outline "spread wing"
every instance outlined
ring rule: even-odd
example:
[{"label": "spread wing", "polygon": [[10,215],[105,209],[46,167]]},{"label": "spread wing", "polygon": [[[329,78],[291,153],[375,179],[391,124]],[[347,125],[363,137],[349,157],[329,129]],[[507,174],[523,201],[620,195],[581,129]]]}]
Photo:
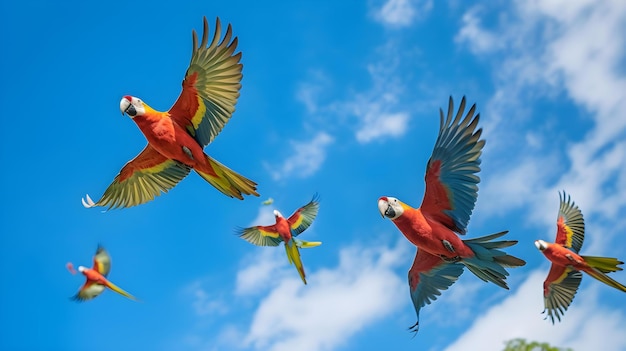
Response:
[{"label": "spread wing", "polygon": [[200,145],[205,146],[211,142],[229,120],[235,108],[241,86],[240,82],[242,78],[241,52],[234,54],[238,41],[236,37],[231,42],[232,34],[230,23],[223,38],[220,42],[221,32],[221,23],[217,17],[215,32],[208,47],[208,24],[205,16],[203,34],[201,42],[198,47],[196,32],[192,31],[193,47],[191,61],[182,84],[182,91],[178,99],[169,111],[172,118],[192,135]]},{"label": "spread wing", "polygon": [[166,158],[148,144],[141,153],[123,167],[120,172],[106,190],[100,200],[94,203],[88,195],[82,202],[85,207],[103,206],[109,209],[121,207],[123,208],[130,207],[145,203],[152,200],[157,196],[170,190],[179,182],[187,176],[190,171],[189,167],[176,161]]},{"label": "spread wing", "polygon": [[437,299],[442,290],[448,289],[459,277],[463,272],[464,266],[459,263],[448,263],[444,261],[439,257],[418,249],[417,253],[412,266],[408,273],[408,277],[411,297],[417,316],[417,322],[410,329],[416,333],[419,328],[419,313],[421,308]]},{"label": "spread wing", "polygon": [[319,198],[316,194],[311,201],[305,205],[294,212],[287,220],[290,226],[293,236],[297,236],[309,227],[312,223],[316,217],[319,209]]},{"label": "spread wing", "polygon": [[474,208],[477,197],[479,178],[477,174],[480,170],[480,157],[485,141],[480,139],[482,129],[476,129],[480,115],[474,116],[475,106],[474,104],[463,118],[466,101],[464,96],[457,112],[453,117],[453,101],[450,97],[447,116],[444,121],[444,114],[440,109],[440,130],[431,156],[428,162],[425,176],[426,188],[421,208],[423,213],[440,222],[452,230],[460,234],[465,234],[470,216]]},{"label": "spread wing", "polygon": [[111,265],[111,259],[108,253],[103,247],[99,245],[96,253],[94,257],[93,269],[101,274],[106,277],[110,271]]},{"label": "spread wing", "polygon": [[560,198],[560,204],[559,213],[557,219],[557,233],[555,243],[559,244],[571,249],[575,252],[578,253],[582,246],[584,239],[584,234],[585,230],[584,219],[581,211],[575,203],[571,200],[570,196],[563,192],[559,194]]},{"label": "spread wing", "polygon": [[546,318],[550,318],[553,325],[555,317],[560,321],[562,316],[572,302],[580,284],[582,277],[582,273],[576,270],[553,264],[548,275],[544,283],[544,313],[548,312]]},{"label": "spread wing", "polygon": [[81,302],[93,299],[99,295],[105,290],[105,286],[101,284],[93,282],[88,280],[79,290],[72,298],[73,300]]},{"label": "spread wing", "polygon": [[247,241],[255,245],[260,246],[277,246],[283,241],[278,232],[274,224],[270,226],[255,226],[247,228],[241,228],[236,230],[237,234],[242,238]]}]

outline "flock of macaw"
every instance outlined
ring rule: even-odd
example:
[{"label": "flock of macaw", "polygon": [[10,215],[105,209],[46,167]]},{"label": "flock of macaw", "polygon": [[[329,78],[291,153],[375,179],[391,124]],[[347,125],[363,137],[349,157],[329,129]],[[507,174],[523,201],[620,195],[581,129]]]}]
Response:
[{"label": "flock of macaw", "polygon": [[[84,207],[124,208],[143,204],[170,190],[193,170],[225,195],[243,200],[243,195],[258,195],[255,183],[209,157],[203,150],[219,133],[232,116],[239,94],[242,75],[241,52],[235,53],[237,41],[229,24],[223,38],[219,17],[212,40],[208,42],[208,24],[205,17],[203,35],[199,46],[195,31],[192,31],[193,45],[191,61],[182,84],[182,92],[168,112],[155,111],[138,97],[124,96],[120,103],[121,113],[129,115],[147,139],[148,145],[132,160],[125,165],[96,203],[88,195],[82,200]],[[410,294],[417,316],[417,322],[409,329],[418,332],[420,309],[433,301],[456,281],[466,268],[483,281],[508,289],[506,278],[509,274],[506,269],[525,265],[526,261],[505,253],[502,249],[515,245],[516,240],[498,240],[509,231],[463,240],[459,235],[466,234],[468,223],[477,199],[481,153],[485,144],[474,104],[465,114],[466,101],[464,96],[456,114],[450,97],[447,115],[440,109],[440,129],[433,151],[426,168],[424,197],[420,208],[414,208],[393,197],[385,196],[378,198],[378,208],[382,216],[389,218],[418,250],[408,274]],[[573,300],[581,281],[583,272],[608,285],[625,292],[626,287],[605,274],[623,269],[617,266],[624,263],[614,258],[578,255],[584,239],[584,221],[581,211],[567,194],[561,193],[558,216],[556,240],[553,244],[538,239],[534,245],[553,263],[543,286],[544,311],[554,324],[555,316],[559,321]],[[287,218],[274,209],[275,224],[238,229],[239,236],[254,245],[277,246],[283,241],[289,262],[295,265],[303,283],[307,283],[299,249],[318,246],[322,242],[308,242],[297,238],[316,218],[319,208],[319,198],[315,197]],[[78,301],[93,299],[108,288],[131,299],[137,299],[106,279],[111,267],[110,255],[100,245],[93,259],[93,268],[77,267],[87,280],[74,297]],[[262,204],[269,205],[274,201],[270,198]],[[75,275],[72,263],[66,266]]]}]

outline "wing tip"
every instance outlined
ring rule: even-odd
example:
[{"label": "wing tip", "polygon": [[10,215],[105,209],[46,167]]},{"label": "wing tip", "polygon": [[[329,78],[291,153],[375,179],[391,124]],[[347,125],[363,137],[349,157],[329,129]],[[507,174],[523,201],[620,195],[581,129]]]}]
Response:
[{"label": "wing tip", "polygon": [[86,208],[91,208],[96,206],[96,203],[92,200],[88,194],[87,195],[86,193],[85,198],[81,198],[82,205]]}]

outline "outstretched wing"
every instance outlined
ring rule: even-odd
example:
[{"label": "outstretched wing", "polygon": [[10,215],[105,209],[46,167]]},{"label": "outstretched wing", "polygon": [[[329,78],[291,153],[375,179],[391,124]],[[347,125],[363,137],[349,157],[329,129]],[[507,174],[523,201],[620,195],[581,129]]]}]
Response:
[{"label": "outstretched wing", "polygon": [[249,242],[255,245],[260,246],[277,246],[283,241],[278,232],[274,224],[270,226],[255,226],[247,228],[240,228],[235,231],[240,237]]},{"label": "outstretched wing", "polygon": [[145,203],[152,200],[157,196],[170,190],[179,182],[187,176],[190,171],[189,167],[176,161],[166,158],[148,144],[141,153],[123,167],[120,172],[106,190],[100,200],[94,203],[88,195],[82,202],[85,207],[103,206],[109,209],[121,207],[123,208],[130,207]]},{"label": "outstretched wing", "polygon": [[418,249],[417,253],[412,266],[409,271],[408,276],[411,297],[417,316],[417,322],[410,329],[416,333],[419,328],[419,313],[421,308],[437,299],[441,294],[441,290],[446,290],[456,281],[463,272],[464,266],[459,263],[449,263],[444,261],[439,257]]},{"label": "outstretched wing", "polygon": [[452,230],[460,234],[465,234],[470,216],[474,208],[477,197],[479,178],[477,174],[480,170],[480,157],[485,141],[480,139],[482,129],[476,129],[480,114],[474,116],[475,104],[471,107],[464,118],[463,117],[466,101],[464,96],[455,117],[453,117],[453,101],[450,96],[447,116],[444,121],[443,111],[440,109],[440,128],[433,152],[428,162],[425,176],[426,188],[424,197],[421,207],[423,213],[440,222]]},{"label": "outstretched wing", "polygon": [[93,269],[101,274],[106,277],[110,271],[111,265],[111,259],[108,253],[103,247],[99,245],[96,253],[94,257]]},{"label": "outstretched wing", "polygon": [[559,244],[571,249],[575,252],[578,253],[582,246],[584,239],[584,234],[585,230],[584,219],[581,211],[578,207],[565,192],[559,193],[560,201],[560,206],[557,221],[557,231],[555,243]]},{"label": "outstretched wing", "polygon": [[182,91],[178,99],[169,111],[171,116],[178,124],[182,126],[203,146],[209,144],[221,131],[230,118],[235,109],[241,86],[240,82],[242,78],[241,52],[234,54],[238,41],[236,37],[231,42],[232,30],[229,23],[224,38],[220,41],[222,27],[217,17],[215,33],[210,43],[207,47],[209,33],[207,20],[205,16],[204,21],[204,30],[200,46],[198,46],[196,32],[192,31],[193,47],[191,61],[182,84]]},{"label": "outstretched wing", "polygon": [[105,286],[101,284],[88,280],[72,298],[73,300],[81,302],[93,299],[99,295],[105,290]]},{"label": "outstretched wing", "polygon": [[548,312],[546,318],[550,318],[554,325],[555,317],[560,321],[562,316],[572,302],[580,284],[582,277],[582,273],[576,270],[553,264],[547,277],[544,283],[544,313]]},{"label": "outstretched wing", "polygon": [[287,220],[291,229],[293,236],[297,236],[309,227],[312,223],[316,217],[319,209],[319,197],[315,194],[311,201],[305,205],[294,212]]}]

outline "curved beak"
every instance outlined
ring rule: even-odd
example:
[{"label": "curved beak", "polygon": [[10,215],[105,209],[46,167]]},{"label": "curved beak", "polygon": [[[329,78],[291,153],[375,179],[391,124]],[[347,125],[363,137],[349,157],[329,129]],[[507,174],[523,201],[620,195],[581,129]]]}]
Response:
[{"label": "curved beak", "polygon": [[537,249],[539,249],[541,251],[545,250],[547,248],[547,244],[542,240],[536,240],[534,243]]},{"label": "curved beak", "polygon": [[381,197],[378,201],[378,208],[381,215],[384,219],[385,216],[390,217],[395,217],[395,212],[386,199],[382,198]]},{"label": "curved beak", "polygon": [[122,115],[127,114],[132,117],[134,117],[137,113],[135,108],[127,97],[123,97],[120,102],[120,108]]}]

